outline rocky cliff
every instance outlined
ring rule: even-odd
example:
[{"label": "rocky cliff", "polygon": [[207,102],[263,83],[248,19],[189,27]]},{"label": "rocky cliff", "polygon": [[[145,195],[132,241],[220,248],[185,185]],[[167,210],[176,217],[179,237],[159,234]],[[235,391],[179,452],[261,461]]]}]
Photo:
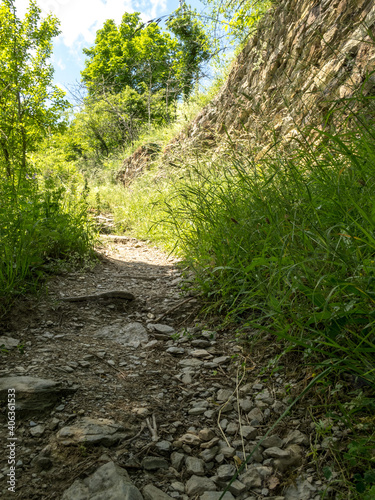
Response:
[{"label": "rocky cliff", "polygon": [[[169,144],[164,152],[165,157],[181,157],[181,148],[189,150],[202,147],[215,148],[221,143],[223,135],[228,133],[238,141],[245,140],[253,148],[262,149],[272,141],[285,140],[296,135],[299,128],[309,124],[322,125],[333,102],[349,97],[362,83],[364,92],[375,92],[375,74],[370,73],[375,70],[375,0],[278,0],[260,22],[256,31],[235,62],[227,80],[218,94],[199,114],[189,127]],[[128,171],[140,170],[135,156],[125,160]],[[148,163],[143,161],[142,169]]]},{"label": "rocky cliff", "polygon": [[286,138],[295,134],[298,128],[312,122],[319,124],[325,117],[334,100],[350,96],[355,88],[363,84],[366,93],[375,87],[375,75],[370,74],[375,68],[375,0],[282,0],[261,21],[255,34],[240,54],[225,84],[215,99],[202,110],[186,132],[184,139],[194,144],[204,141],[217,141],[225,131],[250,138],[254,145],[262,145],[270,139]]}]

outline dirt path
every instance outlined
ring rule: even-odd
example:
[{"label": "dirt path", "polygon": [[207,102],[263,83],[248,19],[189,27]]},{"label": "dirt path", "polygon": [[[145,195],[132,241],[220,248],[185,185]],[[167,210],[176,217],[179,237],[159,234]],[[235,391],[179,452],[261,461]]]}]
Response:
[{"label": "dirt path", "polygon": [[[245,354],[241,345],[233,339],[233,332],[212,332],[197,323],[196,316],[199,305],[196,299],[183,296],[180,289],[181,276],[175,261],[153,247],[130,237],[112,241],[101,249],[102,258],[93,271],[57,277],[49,283],[49,294],[37,300],[30,298],[18,304],[0,338],[9,343],[9,349],[2,356],[0,396],[3,401],[6,390],[15,384],[17,402],[15,435],[16,443],[15,493],[9,491],[8,449],[5,444],[0,466],[0,498],[35,499],[140,499],[134,486],[128,497],[111,490],[111,485],[121,482],[118,476],[125,469],[145,500],[190,499],[216,500],[236,469],[286,407],[285,381],[282,374],[276,372],[266,384],[259,375],[266,362]],[[304,409],[284,421],[271,441],[266,441],[252,459],[252,466],[243,471],[224,498],[251,499],[267,498],[316,500],[322,485],[314,471],[301,475],[306,466],[306,452],[311,423]],[[95,295],[114,290],[130,292],[136,298],[132,301],[114,297],[76,302],[62,301],[62,298]],[[9,409],[4,402],[1,415],[3,425],[0,432],[3,443],[10,442],[7,416]],[[105,480],[94,475],[103,466],[107,467]],[[11,348],[11,337],[24,348]],[[35,378],[51,381],[44,385]],[[295,487],[290,482],[299,476]]]}]

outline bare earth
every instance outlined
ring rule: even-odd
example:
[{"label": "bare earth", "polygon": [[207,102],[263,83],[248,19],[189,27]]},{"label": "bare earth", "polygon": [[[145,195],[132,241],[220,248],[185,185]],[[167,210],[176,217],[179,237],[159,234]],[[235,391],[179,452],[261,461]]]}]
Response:
[{"label": "bare earth", "polygon": [[[74,391],[46,411],[16,415],[16,493],[9,492],[7,482],[9,469],[6,444],[0,460],[0,497],[22,499],[60,499],[75,481],[90,476],[101,466],[111,461],[127,470],[133,483],[140,490],[150,484],[159,489],[159,493],[143,493],[145,499],[163,500],[174,498],[182,500],[204,498],[205,488],[223,491],[232,474],[243,462],[244,453],[248,453],[286,408],[284,374],[274,373],[265,380],[260,373],[274,353],[268,352],[262,361],[246,352],[242,343],[235,340],[235,332],[225,331],[207,332],[208,327],[195,319],[200,306],[197,299],[181,294],[181,274],[176,261],[147,243],[130,238],[114,239],[99,249],[102,257],[93,270],[83,273],[73,273],[53,278],[48,285],[48,291],[39,298],[29,297],[18,303],[0,333],[0,338],[12,337],[25,347],[11,348],[1,354],[0,377],[27,376],[55,381]],[[311,431],[311,422],[307,408],[297,410],[272,432],[278,439],[260,448],[261,453],[253,462],[258,474],[241,471],[240,480],[231,487],[231,495],[239,500],[265,498],[318,500],[322,483],[307,461],[308,435]],[[105,439],[91,444],[74,436],[69,444],[60,431],[87,421],[87,417],[98,424],[111,422],[120,427],[120,438],[112,443]],[[7,408],[3,400],[1,404],[1,442],[8,443]],[[113,296],[102,298],[95,296],[112,291],[125,291],[135,295],[135,301]],[[290,465],[276,464],[288,453]],[[200,478],[207,478],[214,486],[200,485]],[[79,302],[60,299],[87,296]],[[154,457],[155,464],[145,461],[146,457]],[[288,439],[293,431],[298,438]],[[267,451],[276,447],[281,453]],[[288,380],[292,387],[297,380]],[[298,496],[291,496],[292,488]]]}]

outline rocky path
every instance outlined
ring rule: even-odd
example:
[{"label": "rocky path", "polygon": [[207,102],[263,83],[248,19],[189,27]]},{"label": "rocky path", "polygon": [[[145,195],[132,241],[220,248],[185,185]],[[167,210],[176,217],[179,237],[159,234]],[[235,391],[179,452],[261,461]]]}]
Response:
[{"label": "rocky path", "polygon": [[[193,500],[217,500],[243,461],[285,409],[288,401],[283,373],[264,374],[262,370],[268,361],[246,353],[232,332],[209,330],[195,318],[200,305],[195,298],[183,296],[180,289],[181,275],[175,261],[153,247],[131,238],[114,239],[100,249],[102,258],[93,271],[54,278],[49,285],[49,293],[38,299],[30,298],[18,304],[1,332],[0,345],[6,346],[1,355],[0,390],[3,451],[0,464],[0,498],[84,500]],[[318,500],[319,492],[326,488],[307,459],[312,424],[307,410],[297,409],[262,444],[225,494],[224,499],[253,500],[264,498],[282,500]],[[97,296],[113,290],[131,292],[135,300],[112,296],[101,298]],[[15,425],[13,429],[12,398],[15,392]],[[92,299],[75,301],[61,299],[82,296]],[[288,388],[296,381],[288,379]]]}]

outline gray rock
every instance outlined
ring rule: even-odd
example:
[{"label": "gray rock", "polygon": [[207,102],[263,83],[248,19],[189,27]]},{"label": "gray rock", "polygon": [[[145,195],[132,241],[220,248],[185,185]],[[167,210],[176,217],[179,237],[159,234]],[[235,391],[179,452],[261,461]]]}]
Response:
[{"label": "gray rock", "polygon": [[212,359],[212,363],[215,365],[222,365],[228,363],[230,361],[230,357],[228,356],[223,356]]},{"label": "gray rock", "polygon": [[222,498],[222,500],[234,500],[234,499],[233,495],[229,492],[228,491],[223,495],[223,492],[220,492],[208,491],[199,497],[199,500],[218,500]]},{"label": "gray rock", "polygon": [[236,479],[229,487],[229,491],[235,495],[233,496],[238,496],[240,495],[248,489],[248,487],[244,484],[238,480]]},{"label": "gray rock", "polygon": [[261,465],[260,466],[256,466],[255,465],[254,470],[256,470],[263,479],[265,479],[271,476],[273,472],[273,471],[272,467],[269,467]]},{"label": "gray rock", "polygon": [[34,458],[31,462],[31,465],[39,472],[43,470],[49,470],[52,466],[53,465],[52,461],[49,457],[43,456],[38,455],[38,456]]},{"label": "gray rock", "polygon": [[201,442],[198,436],[194,434],[188,433],[187,433],[182,436],[181,436],[180,440],[184,443],[190,445],[196,446],[200,445],[200,441]]},{"label": "gray rock", "polygon": [[199,454],[199,455],[203,460],[205,463],[212,461],[215,457],[219,451],[219,447],[217,446],[214,447],[209,449],[206,449]]},{"label": "gray rock", "polygon": [[302,463],[302,449],[297,445],[289,445],[285,451],[289,453],[289,457],[281,458],[274,460],[274,465],[276,469],[282,472],[286,470],[291,467],[299,467]]},{"label": "gray rock", "polygon": [[168,325],[160,324],[152,324],[151,322],[148,326],[153,329],[160,334],[171,335],[174,333],[175,333],[175,329],[172,327]]},{"label": "gray rock", "polygon": [[249,426],[242,426],[240,429],[240,433],[244,439],[252,440],[253,439],[258,435],[258,431],[256,428]]},{"label": "gray rock", "polygon": [[170,451],[172,445],[169,441],[163,440],[158,442],[157,442],[155,446],[160,452],[164,453]]},{"label": "gray rock", "polygon": [[193,351],[192,350],[191,355],[195,358],[201,358],[205,359],[212,358],[212,356],[207,350],[203,349],[197,349]]},{"label": "gray rock", "polygon": [[263,422],[264,418],[264,416],[262,412],[259,408],[255,408],[249,412],[248,417],[249,421],[251,426],[255,426],[260,424]]},{"label": "gray rock", "polygon": [[171,455],[171,463],[172,467],[178,471],[180,471],[185,458],[185,455],[181,453],[175,452],[174,451]]},{"label": "gray rock", "polygon": [[220,481],[227,481],[231,479],[234,475],[236,471],[236,470],[234,466],[229,464],[225,464],[218,467],[217,472],[216,471],[217,476]]},{"label": "gray rock", "polygon": [[220,451],[223,455],[226,458],[230,458],[234,456],[235,454],[235,449],[232,447],[225,446],[220,449]]},{"label": "gray rock", "polygon": [[191,343],[192,346],[198,348],[203,348],[210,347],[211,343],[209,340],[201,339],[195,339],[197,340],[193,340]]},{"label": "gray rock", "polygon": [[186,466],[187,473],[191,475],[202,476],[204,475],[205,470],[204,465],[204,461],[198,458],[194,457],[187,457],[185,462]]},{"label": "gray rock", "polygon": [[277,459],[281,459],[290,458],[291,454],[292,453],[288,450],[283,450],[277,447],[271,447],[264,450],[263,454],[268,457]]},{"label": "gray rock", "polygon": [[236,422],[230,422],[227,427],[226,430],[226,434],[232,436],[236,434],[238,430],[238,423]]},{"label": "gray rock", "polygon": [[116,342],[122,345],[138,348],[141,343],[147,343],[149,339],[147,331],[141,323],[137,322],[133,322],[125,325],[116,324],[116,323],[103,327],[95,332],[95,336],[108,340],[108,339]]},{"label": "gray rock", "polygon": [[[210,440],[211,441],[205,442],[200,445],[202,449],[207,449],[211,448],[219,443],[220,439],[217,437],[215,437]],[[200,434],[199,435],[200,437]]]},{"label": "gray rock", "polygon": [[247,471],[240,475],[240,481],[246,486],[251,489],[254,488],[260,488],[262,485],[262,478],[259,472],[254,468],[249,468]]},{"label": "gray rock", "polygon": [[185,491],[185,487],[183,483],[176,481],[171,483],[171,488],[175,491],[179,492],[180,493],[184,493]]},{"label": "gray rock", "polygon": [[246,455],[248,456],[252,453],[253,453],[249,463],[256,462],[261,463],[263,460],[264,459],[262,454],[259,448],[256,449],[256,446],[250,446],[248,451],[250,452]]},{"label": "gray rock", "polygon": [[249,383],[242,386],[239,389],[240,393],[245,394],[249,394],[253,392],[253,388],[251,383]]},{"label": "gray rock", "polygon": [[138,489],[132,484],[126,471],[112,462],[109,462],[102,466],[94,473],[83,480],[76,480],[70,488],[63,493],[62,500],[144,500]]},{"label": "gray rock", "polygon": [[195,407],[191,409],[188,412],[189,415],[199,415],[204,414],[207,408],[208,407]]},{"label": "gray rock", "polygon": [[167,461],[167,460],[164,459],[159,457],[148,456],[143,459],[141,464],[144,469],[149,471],[161,469],[168,469],[169,465]]},{"label": "gray rock", "polygon": [[268,437],[262,441],[261,446],[264,448],[270,448],[274,447],[281,448],[284,444],[284,440],[282,440],[279,436],[275,435]]},{"label": "gray rock", "polygon": [[161,490],[150,484],[141,489],[144,496],[144,500],[172,500],[172,498]]},{"label": "gray rock", "polygon": [[209,331],[205,330],[201,332],[201,337],[203,337],[209,340],[215,340],[217,335],[217,332],[215,331]]},{"label": "gray rock", "polygon": [[45,428],[43,425],[39,424],[30,428],[30,434],[34,437],[41,437],[44,433],[45,432]]},{"label": "gray rock", "polygon": [[200,431],[199,432],[199,438],[202,440],[200,441],[209,442],[214,438],[215,438],[215,434],[213,430],[208,428],[205,428]]},{"label": "gray rock", "polygon": [[286,405],[281,402],[282,401],[275,401],[273,405],[272,404],[272,409],[276,414],[281,415],[286,409]]},{"label": "gray rock", "polygon": [[207,491],[216,491],[216,486],[214,482],[210,479],[205,477],[199,477],[194,475],[186,482],[186,491],[189,496],[200,495]]},{"label": "gray rock", "polygon": [[316,491],[316,488],[309,483],[308,481],[303,479],[304,478],[298,477],[296,483],[296,485],[292,485],[288,487],[284,493],[285,497],[285,500],[310,500]]},{"label": "gray rock", "polygon": [[196,358],[187,358],[189,359],[180,360],[178,364],[183,367],[194,368],[199,368],[203,363],[202,361]]},{"label": "gray rock", "polygon": [[286,438],[285,439],[285,444],[288,445],[295,444],[308,446],[309,442],[309,440],[307,436],[298,430],[294,430],[290,432],[289,432]]},{"label": "gray rock", "polygon": [[240,408],[245,412],[249,412],[254,408],[254,404],[253,403],[250,399],[246,398],[242,399],[240,399],[239,402]]},{"label": "gray rock", "polygon": [[11,337],[8,337],[0,336],[0,350],[3,348],[10,350],[17,347],[20,343],[20,341]]},{"label": "gray rock", "polygon": [[173,347],[170,347],[165,351],[169,354],[174,355],[176,356],[181,355],[185,353],[185,349],[184,349],[180,347],[176,347],[172,346]]},{"label": "gray rock", "polygon": [[233,390],[227,389],[220,389],[217,393],[216,397],[217,401],[224,402],[225,402],[232,399],[233,397]]},{"label": "gray rock", "polygon": [[16,411],[23,415],[27,415],[42,412],[52,408],[61,397],[73,394],[78,387],[68,388],[63,387],[61,383],[50,380],[27,376],[16,376],[12,377],[0,377],[0,401],[7,401],[9,388],[15,389],[16,397],[16,404],[15,402]]},{"label": "gray rock", "polygon": [[93,419],[88,417],[84,417],[74,425],[64,427],[57,432],[57,439],[64,445],[80,444],[81,443],[88,445],[95,445],[112,446],[116,444],[121,440],[130,438],[134,436],[135,432],[133,428],[127,429],[111,420],[103,419]]}]

